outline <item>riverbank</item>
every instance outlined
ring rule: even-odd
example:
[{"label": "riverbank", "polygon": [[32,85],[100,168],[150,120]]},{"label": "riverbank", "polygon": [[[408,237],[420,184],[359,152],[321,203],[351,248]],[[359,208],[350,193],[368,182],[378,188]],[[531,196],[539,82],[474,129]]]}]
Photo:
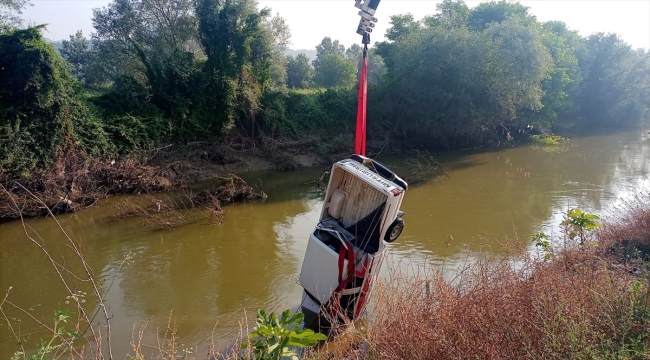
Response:
[{"label": "riverbank", "polygon": [[266,170],[289,171],[300,167],[330,164],[334,157],[320,154],[312,147],[314,139],[294,140],[268,140],[274,142],[263,145],[247,142],[240,137],[230,137],[229,141],[215,142],[196,142],[185,144],[170,144],[151,151],[138,153],[119,159],[95,159],[76,149],[69,149],[51,163],[48,168],[35,170],[18,178],[0,174],[0,184],[5,188],[0,193],[0,220],[47,215],[48,211],[35,197],[39,199],[55,214],[74,212],[97,204],[102,199],[117,194],[149,194],[181,189],[202,181],[235,174]]},{"label": "riverbank", "polygon": [[[152,194],[188,188],[196,183],[230,175],[269,170],[281,172],[322,165],[327,168],[334,162],[346,157],[351,153],[352,149],[340,144],[334,148],[323,149],[323,140],[315,136],[306,136],[302,138],[266,137],[256,141],[235,132],[219,142],[197,141],[183,144],[171,143],[149,151],[136,152],[123,156],[104,156],[99,158],[92,156],[75,146],[66,147],[50,164],[19,175],[0,172],[0,220],[47,215],[48,211],[36,198],[43,202],[53,214],[70,213],[98,204],[101,199],[122,194]],[[413,160],[408,169],[411,173],[409,183],[425,182],[430,176],[447,177],[449,172],[426,151],[415,150],[404,144],[393,144],[389,141],[371,141],[368,145],[369,156],[402,154],[412,152]],[[531,142],[535,143],[535,138],[521,135],[504,143],[497,141],[488,146],[464,149],[472,151],[511,147]]]}]

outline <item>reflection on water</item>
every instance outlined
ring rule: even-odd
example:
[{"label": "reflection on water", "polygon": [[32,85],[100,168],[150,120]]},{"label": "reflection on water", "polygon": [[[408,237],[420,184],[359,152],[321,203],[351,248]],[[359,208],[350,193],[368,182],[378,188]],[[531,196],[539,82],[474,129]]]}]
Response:
[{"label": "reflection on water", "polygon": [[[155,328],[164,329],[170,316],[179,324],[180,343],[206,346],[214,329],[216,345],[224,345],[239,332],[239,322],[246,312],[251,319],[259,307],[279,311],[299,304],[301,289],[296,283],[308,235],[318,218],[322,197],[309,191],[312,185],[304,184],[321,175],[322,167],[293,172],[248,174],[245,178],[253,182],[260,178],[269,197],[266,201],[226,207],[226,221],[219,225],[207,225],[201,221],[170,231],[156,231],[141,227],[137,218],[117,223],[110,217],[121,197],[104,200],[101,206],[58,218],[71,237],[83,243],[83,250],[90,263],[108,287],[114,279],[106,298],[112,312],[114,354],[121,359],[129,350],[133,327],[149,320],[150,336],[144,340],[154,343]],[[389,262],[413,269],[426,262],[453,264],[453,260],[475,251],[503,252],[500,242],[515,231],[524,238],[537,231],[557,232],[562,212],[572,206],[600,214],[619,199],[650,187],[649,173],[650,151],[647,139],[638,133],[623,133],[615,135],[575,138],[567,152],[551,153],[528,147],[510,148],[491,152],[437,154],[438,159],[451,168],[452,176],[447,182],[413,186],[406,195],[402,210],[406,211],[406,228],[401,238],[390,247]],[[26,307],[40,304],[35,314],[49,322],[52,311],[66,296],[60,289],[60,282],[38,248],[28,243],[19,222],[0,223],[0,291],[5,292],[12,285],[11,300]],[[57,260],[63,258],[70,267],[79,268],[50,219],[31,219],[27,223],[43,236],[46,246]],[[0,334],[0,358],[8,358],[16,348],[3,320]],[[381,159],[399,169],[403,159]],[[36,327],[25,320],[22,333],[32,331]],[[128,253],[130,258],[117,273],[117,269]],[[398,172],[407,176],[408,168]],[[33,339],[44,335],[35,333]]]}]

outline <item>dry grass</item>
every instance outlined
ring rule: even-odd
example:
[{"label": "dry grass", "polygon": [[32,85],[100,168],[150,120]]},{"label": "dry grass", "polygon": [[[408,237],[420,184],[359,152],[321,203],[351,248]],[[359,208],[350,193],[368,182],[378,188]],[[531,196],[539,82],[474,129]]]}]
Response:
[{"label": "dry grass", "polygon": [[134,158],[126,158],[119,161],[102,161],[90,158],[84,153],[74,150],[69,150],[54,161],[52,166],[39,172],[35,171],[27,177],[13,178],[0,173],[0,183],[7,191],[0,192],[0,218],[15,218],[47,215],[50,211],[54,214],[76,211],[83,208],[94,205],[101,199],[107,196],[120,193],[145,193],[169,190],[174,186],[165,176],[165,169],[145,165],[142,159]]},{"label": "dry grass", "polygon": [[[495,264],[485,259],[479,259],[463,271],[461,283],[457,286],[450,286],[438,272],[422,278],[398,276],[399,281],[389,281],[378,286],[374,301],[376,305],[366,337],[371,352],[383,359],[415,358],[420,359],[509,359],[590,358],[614,355],[628,356],[636,353],[634,341],[643,343],[644,352],[649,350],[646,343],[649,338],[647,279],[637,278],[623,270],[614,268],[596,255],[577,251],[570,251],[561,255],[561,259],[547,264],[527,264],[515,271],[509,263]],[[642,285],[641,292],[634,292],[634,282]]]},{"label": "dry grass", "polygon": [[[173,200],[170,196],[162,197],[156,197],[149,195],[143,199],[137,198],[126,199],[116,205],[117,211],[114,217],[119,220],[135,217],[142,219],[144,225],[157,229],[173,229],[196,220],[196,216],[190,220],[189,215],[201,214],[203,218],[207,219],[209,224],[218,224],[224,220],[224,212],[221,205],[266,197],[262,190],[258,193],[242,179],[232,174],[227,177],[217,178],[218,183],[212,189],[202,191],[196,194],[187,191],[177,196]],[[198,212],[190,212],[189,209],[198,209]]]},{"label": "dry grass", "polygon": [[422,151],[416,150],[415,157],[409,158],[406,161],[406,167],[407,167],[405,180],[411,185],[429,181],[433,179],[436,181],[447,181],[451,176],[451,172],[449,168],[439,162],[427,151]]},{"label": "dry grass", "polygon": [[349,349],[345,355],[335,358],[364,359],[587,359],[599,358],[650,359],[650,277],[646,272],[650,239],[650,198],[646,195],[627,202],[585,245],[554,251],[546,260],[533,256],[523,247],[509,246],[511,254],[500,262],[486,256],[469,260],[450,283],[439,270],[417,275],[394,272],[376,287],[368,323],[360,340],[344,340],[342,347]]},{"label": "dry grass", "polygon": [[616,256],[622,262],[626,264],[650,260],[650,194],[637,194],[634,198],[623,201],[621,205],[615,207],[609,216],[605,217],[604,222],[604,227],[599,234],[601,242],[608,248],[612,250],[612,255]]},{"label": "dry grass", "polygon": [[143,221],[143,225],[158,229],[170,229],[172,230],[181,225],[188,224],[187,213],[177,210],[177,206],[168,196],[164,199],[159,199],[149,195],[143,201],[139,199],[127,199],[116,205],[117,213],[113,216],[118,220],[123,220],[127,218],[137,217]]}]

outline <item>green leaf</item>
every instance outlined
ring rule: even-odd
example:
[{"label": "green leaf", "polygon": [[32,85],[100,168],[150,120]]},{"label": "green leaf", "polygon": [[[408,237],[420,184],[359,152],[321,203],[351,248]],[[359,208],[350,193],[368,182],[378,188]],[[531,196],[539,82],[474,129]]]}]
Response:
[{"label": "green leaf", "polygon": [[294,324],[299,325],[303,322],[304,318],[304,314],[300,312],[295,312],[292,317],[288,320],[288,324]]},{"label": "green leaf", "polygon": [[284,311],[281,316],[280,323],[282,325],[286,325],[288,324],[287,319],[288,321],[290,314],[291,316],[291,311],[292,310],[288,309]]},{"label": "green leaf", "polygon": [[268,326],[264,325],[257,327],[256,331],[260,337],[266,337],[273,334],[273,329]]},{"label": "green leaf", "polygon": [[[279,319],[275,312],[271,312],[266,319],[266,312],[262,310],[258,312],[258,326],[248,335],[249,341],[257,340],[253,346],[255,350],[255,358],[260,360],[267,359],[292,358],[296,354],[289,347],[303,347],[316,345],[319,340],[327,340],[326,336],[322,334],[318,334],[309,329],[300,329],[299,325],[304,321],[304,314],[298,312],[291,315],[291,310],[286,310],[282,312]],[[242,349],[248,347],[249,343],[245,341],[241,345]]]},{"label": "green leaf", "polygon": [[297,355],[294,350],[293,350],[288,347],[284,347],[282,350],[282,357],[287,357],[292,358],[297,357]]},{"label": "green leaf", "polygon": [[273,351],[281,345],[278,343],[276,343],[272,345],[270,343],[269,346],[267,348],[267,353],[269,354],[273,353]]}]

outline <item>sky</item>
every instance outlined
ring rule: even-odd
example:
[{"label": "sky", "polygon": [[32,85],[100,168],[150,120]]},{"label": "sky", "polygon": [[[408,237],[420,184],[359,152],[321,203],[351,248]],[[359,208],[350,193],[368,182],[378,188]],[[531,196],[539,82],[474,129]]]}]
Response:
[{"label": "sky", "polygon": [[[530,8],[529,12],[537,17],[539,21],[561,20],[584,36],[597,32],[609,32],[619,34],[621,38],[635,48],[650,49],[650,0],[524,0],[518,2]],[[268,7],[285,18],[292,31],[291,49],[313,49],[326,36],[336,39],[346,46],[361,42],[361,37],[355,33],[359,20],[358,11],[354,6],[354,0],[258,0],[261,7]],[[93,8],[106,6],[110,1],[106,0],[31,0],[32,6],[23,11],[23,17],[29,25],[49,24],[45,36],[52,40],[61,40],[81,29],[88,36],[93,30],[91,21]],[[372,42],[381,41],[389,25],[390,15],[410,13],[417,19],[436,13],[436,5],[440,1],[428,0],[383,0],[378,8],[376,15],[379,20],[371,38]],[[465,0],[469,7],[473,7],[484,1]]]}]

